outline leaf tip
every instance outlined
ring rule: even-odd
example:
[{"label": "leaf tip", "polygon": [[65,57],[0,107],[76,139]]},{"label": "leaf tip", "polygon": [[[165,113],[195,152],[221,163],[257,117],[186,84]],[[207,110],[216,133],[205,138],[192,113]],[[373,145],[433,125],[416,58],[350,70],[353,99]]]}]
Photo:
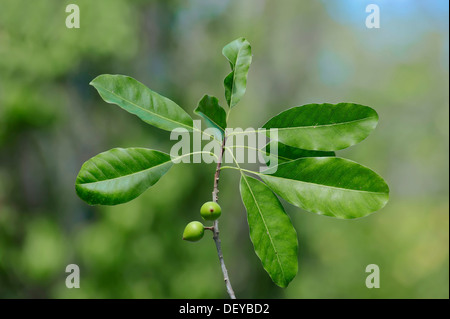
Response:
[{"label": "leaf tip", "polygon": [[89,86],[90,85],[94,86],[95,84],[95,82],[99,81],[97,80],[103,77],[104,75],[101,75],[103,74],[97,76],[89,82]]}]

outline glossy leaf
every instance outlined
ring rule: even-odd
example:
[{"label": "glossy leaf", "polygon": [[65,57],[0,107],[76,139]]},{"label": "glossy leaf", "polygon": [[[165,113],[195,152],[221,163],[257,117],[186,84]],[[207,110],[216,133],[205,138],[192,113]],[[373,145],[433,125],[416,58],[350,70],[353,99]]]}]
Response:
[{"label": "glossy leaf", "polygon": [[112,104],[116,104],[125,110],[137,116],[147,123],[156,127],[169,131],[179,127],[185,128],[190,131],[193,127],[193,120],[183,109],[174,102],[169,99],[158,94],[136,80],[130,77],[121,75],[105,75],[97,76],[90,84],[95,87],[103,99],[107,102]]},{"label": "glossy leaf", "polygon": [[222,139],[227,125],[226,120],[226,113],[224,109],[220,106],[217,98],[213,96],[205,95],[199,102],[197,107],[194,112],[204,118],[206,122],[208,127],[218,129],[220,132],[220,136],[217,136],[221,141]]},{"label": "glossy leaf", "polygon": [[276,172],[270,175],[260,174],[261,179],[275,192],[290,203],[311,212],[339,218],[348,219],[363,217],[384,207],[389,197],[389,188],[385,181],[378,175],[368,168],[349,160],[335,157],[323,157],[319,158],[303,158],[278,165]]},{"label": "glossy leaf", "polygon": [[238,38],[225,46],[222,51],[222,54],[226,57],[230,64],[232,71],[224,80],[225,92],[225,97],[230,108],[235,106],[241,99],[245,93],[246,89],[248,71],[252,60],[251,49],[250,43],[244,38]]},{"label": "glossy leaf", "polygon": [[297,259],[298,246],[297,235],[289,217],[285,212],[284,209],[276,195],[262,182],[249,176],[243,175],[240,182],[240,189],[242,200],[246,208],[250,235],[256,253],[274,283],[281,287],[287,287],[289,283],[296,275],[298,268],[298,257]]},{"label": "glossy leaf", "polygon": [[[335,152],[331,151],[322,151],[306,150],[286,145],[278,141],[273,140],[262,148],[261,151],[266,162],[267,163],[276,156],[277,158],[278,165],[288,161],[296,160],[297,159],[307,157],[331,157],[335,156]],[[276,145],[276,153],[275,155],[271,149],[271,144],[274,150]]]},{"label": "glossy leaf", "polygon": [[309,104],[289,109],[277,115],[268,121],[263,127],[264,129],[278,128],[278,140],[285,144],[296,147],[309,150],[314,150],[331,151],[343,149],[360,142],[366,138],[376,127],[378,120],[378,116],[375,110],[369,107],[357,104],[348,103],[330,104],[327,103],[323,104]]},{"label": "glossy leaf", "polygon": [[82,166],[76,180],[76,191],[79,197],[91,205],[114,205],[127,202],[137,197],[149,187],[155,184],[170,168],[173,164],[170,155],[154,150],[139,148],[117,148],[101,153],[85,162]]}]

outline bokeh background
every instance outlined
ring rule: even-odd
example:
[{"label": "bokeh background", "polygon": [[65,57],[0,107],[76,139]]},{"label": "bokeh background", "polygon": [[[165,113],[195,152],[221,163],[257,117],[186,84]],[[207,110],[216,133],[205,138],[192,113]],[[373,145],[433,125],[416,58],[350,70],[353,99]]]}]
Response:
[{"label": "bokeh background", "polygon": [[[176,1],[76,0],[0,0],[0,298],[227,298],[213,241],[207,238],[195,244],[181,241],[181,234],[187,222],[199,219],[199,206],[211,196],[214,165],[198,164],[178,164],[153,187],[132,202],[114,207],[89,207],[75,195],[74,182],[81,164],[94,155],[114,147],[147,147],[169,152],[172,143],[167,132],[151,127],[117,107],[105,103],[88,83],[99,74],[105,73],[130,75],[176,102],[191,114],[203,94],[216,95],[224,106],[223,80],[229,71],[229,65],[221,54],[222,46],[242,35],[252,43],[253,57],[246,94],[231,116],[228,124],[235,127],[258,127],[272,116],[287,108],[313,102],[354,102],[374,107],[380,115],[379,126],[367,140],[338,154],[371,167],[388,181],[391,189],[390,201],[384,209],[363,219],[348,221],[318,216],[285,204],[299,236],[299,273],[286,290],[275,286],[263,269],[253,250],[238,189],[239,175],[233,170],[225,170],[220,182],[220,202],[224,211],[221,221],[221,234],[225,258],[236,294],[242,298],[449,298],[449,191],[448,0],[355,1],[181,0]],[[68,3],[78,3],[81,13],[81,29],[67,29],[65,8]],[[73,262],[81,267],[81,289],[67,289],[65,267]],[[381,289],[366,289],[365,266],[374,263],[380,266]],[[380,6],[381,29],[367,29],[365,8],[370,2]]]}]

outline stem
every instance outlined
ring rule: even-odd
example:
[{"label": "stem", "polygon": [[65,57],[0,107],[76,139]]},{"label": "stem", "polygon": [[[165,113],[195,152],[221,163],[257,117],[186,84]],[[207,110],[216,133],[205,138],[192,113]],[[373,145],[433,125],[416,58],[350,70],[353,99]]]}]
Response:
[{"label": "stem", "polygon": [[226,119],[226,123],[228,123],[228,119],[231,112],[231,107],[230,107],[227,112]]},{"label": "stem", "polygon": [[202,151],[198,151],[196,152],[192,152],[185,154],[179,156],[174,158],[171,158],[172,162],[178,161],[179,160],[184,157],[196,154],[202,154],[204,153],[209,154],[213,156],[218,160],[218,158],[216,154],[211,152]]},{"label": "stem", "polygon": [[241,172],[243,171],[246,172],[257,175],[260,175],[260,173],[250,170],[245,169],[232,166],[223,166],[222,165],[221,170],[226,169],[232,169],[237,170]]},{"label": "stem", "polygon": [[[218,220],[215,220],[213,226],[213,238],[215,242],[216,247],[219,260],[224,278],[224,281],[226,286],[227,292],[231,299],[236,299],[233,289],[230,282],[227,269],[225,264],[221,247],[221,241],[219,237],[219,225]],[[223,138],[221,150],[218,161],[214,177],[214,185],[212,195],[212,200],[217,203],[218,199],[218,191],[219,193],[218,185],[223,155],[225,148],[226,137]]]},{"label": "stem", "polygon": [[243,131],[231,132],[227,135],[229,136],[242,134],[255,133],[264,132],[264,129],[256,129],[258,130],[248,131]]},{"label": "stem", "polygon": [[[256,148],[247,146],[245,145],[231,145],[226,147],[227,149],[232,148],[244,148],[254,150],[264,154],[267,156],[268,155],[270,155],[270,152],[265,151],[261,149]],[[290,161],[293,160],[286,157],[281,156],[277,154],[276,156],[280,159],[287,161]],[[269,143],[264,146],[265,147],[271,143]]]}]

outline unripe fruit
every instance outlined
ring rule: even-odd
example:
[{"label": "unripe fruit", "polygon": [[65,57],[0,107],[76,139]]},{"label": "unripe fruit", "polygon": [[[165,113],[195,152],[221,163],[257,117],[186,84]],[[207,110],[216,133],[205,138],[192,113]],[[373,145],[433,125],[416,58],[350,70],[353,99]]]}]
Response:
[{"label": "unripe fruit", "polygon": [[219,218],[221,214],[221,208],[217,203],[210,201],[205,203],[201,206],[200,213],[203,219],[208,220],[215,220]]},{"label": "unripe fruit", "polygon": [[197,241],[201,239],[204,235],[204,227],[202,223],[197,221],[193,221],[188,224],[185,228],[183,235],[183,240],[192,241]]}]

